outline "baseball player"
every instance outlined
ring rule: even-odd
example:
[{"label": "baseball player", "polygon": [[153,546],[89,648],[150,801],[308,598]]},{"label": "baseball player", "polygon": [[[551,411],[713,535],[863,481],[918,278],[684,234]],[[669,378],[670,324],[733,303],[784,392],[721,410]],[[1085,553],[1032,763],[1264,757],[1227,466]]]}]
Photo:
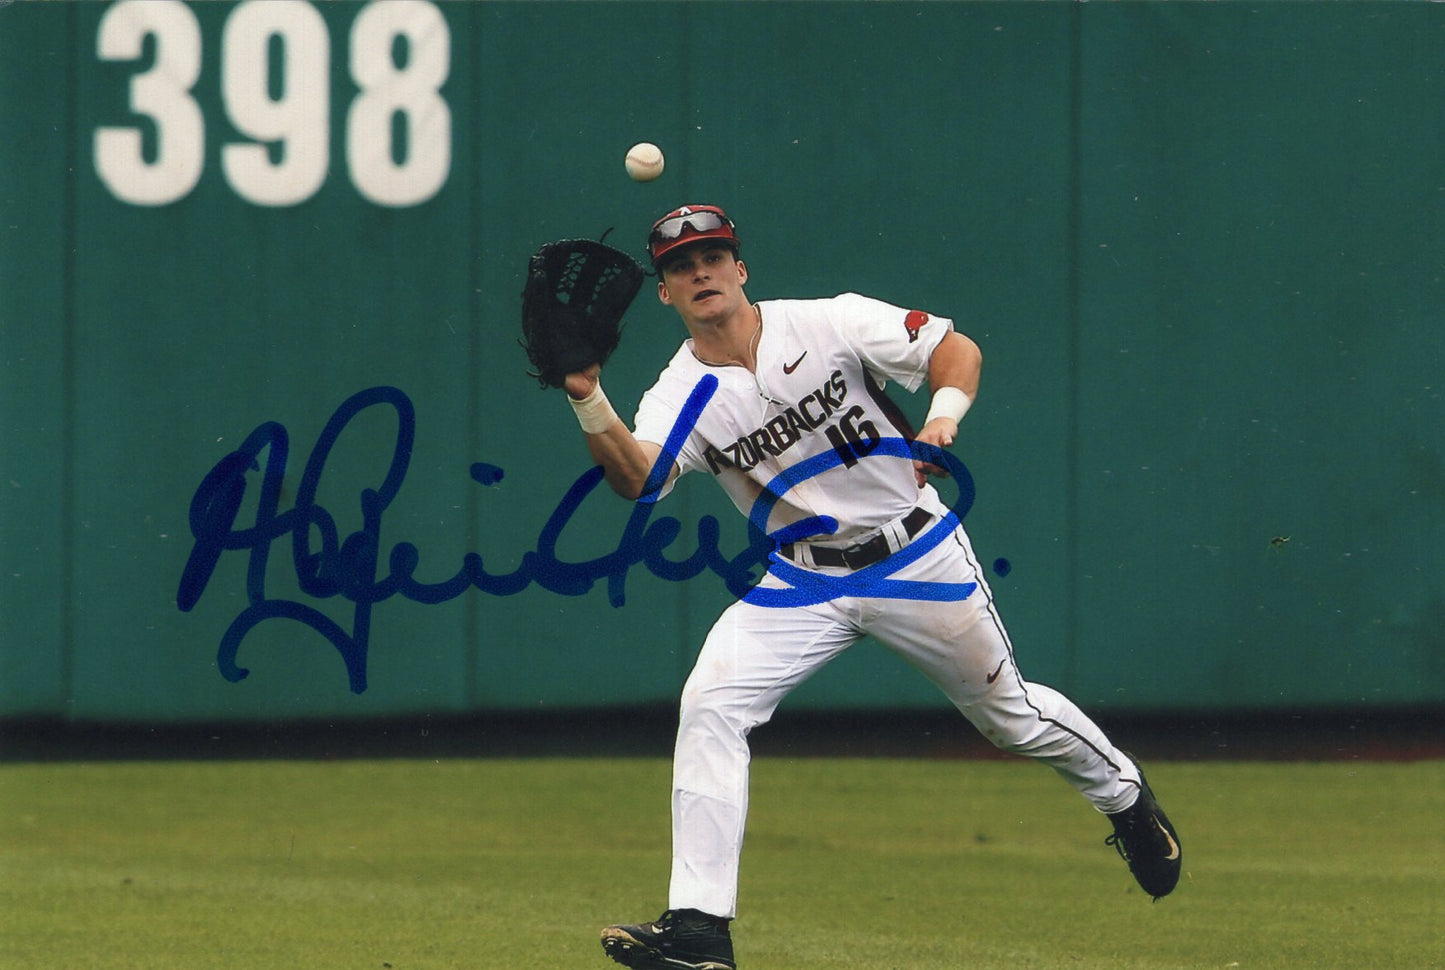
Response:
[{"label": "baseball player", "polygon": [[[758,592],[781,591],[771,599],[749,595],[728,607],[712,627],[682,692],[672,791],[673,856],[668,909],[656,922],[607,926],[601,939],[608,956],[629,967],[681,970],[736,970],[731,936],[748,799],[749,731],[768,720],[786,695],[832,658],[869,633],[916,667],[996,746],[1048,764],[1112,822],[1114,844],[1142,888],[1156,899],[1173,891],[1181,868],[1180,841],[1136,764],[1064,695],[1024,679],[967,534],[926,479],[935,465],[879,447],[884,439],[907,439],[947,448],[979,390],[981,350],[946,318],[849,293],[828,299],[751,302],[744,292],[749,276],[733,221],[717,206],[695,205],[676,209],[654,223],[648,241],[660,301],[678,313],[689,335],[642,399],[631,432],[607,402],[596,366],[567,376],[564,386],[595,457],[612,488],[627,499],[662,497],[686,471],[712,475],[746,516],[772,484],[766,530],[793,539],[780,544]],[[842,580],[873,568],[894,580],[948,590],[938,598],[844,595],[812,603],[786,595],[799,575]],[[889,380],[913,393],[927,382],[932,400],[924,425],[914,436],[882,390]],[[685,440],[663,451],[693,390],[716,384]],[[651,468],[665,452],[672,461],[665,480],[644,497]],[[813,474],[793,476],[785,491],[773,483],[779,474],[811,458]],[[787,532],[795,523],[836,522],[836,528],[798,537]]]}]

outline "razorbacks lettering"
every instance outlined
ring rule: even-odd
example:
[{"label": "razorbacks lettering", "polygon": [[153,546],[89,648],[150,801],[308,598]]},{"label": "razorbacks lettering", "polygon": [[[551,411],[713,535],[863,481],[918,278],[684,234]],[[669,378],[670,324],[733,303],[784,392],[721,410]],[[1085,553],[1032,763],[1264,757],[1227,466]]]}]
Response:
[{"label": "razorbacks lettering", "polygon": [[820,429],[843,405],[849,391],[841,370],[835,370],[826,383],[756,429],[720,449],[709,444],[703,452],[713,475],[725,468],[735,468],[747,472],[767,457],[778,457],[797,443],[805,434]]}]

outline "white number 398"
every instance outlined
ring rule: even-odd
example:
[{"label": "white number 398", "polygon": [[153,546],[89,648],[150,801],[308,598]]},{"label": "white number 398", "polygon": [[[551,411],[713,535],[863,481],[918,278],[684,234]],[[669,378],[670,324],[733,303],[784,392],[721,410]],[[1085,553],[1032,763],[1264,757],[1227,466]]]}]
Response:
[{"label": "white number 398", "polygon": [[[227,143],[220,150],[221,168],[230,187],[245,200],[261,206],[291,206],[308,200],[322,187],[330,169],[330,42],[323,16],[306,0],[248,0],[236,6],[226,20],[221,40],[221,102],[228,121],[238,133],[252,140]],[[451,166],[451,113],[440,92],[450,70],[450,36],[444,17],[428,0],[379,0],[362,8],[351,27],[349,73],[358,89],[346,115],[345,152],[350,179],[361,196],[378,205],[401,208],[426,202],[444,186]],[[95,169],[115,198],[134,205],[161,206],[181,200],[195,188],[205,168],[205,117],[192,92],[201,74],[202,32],[193,10],[179,0],[123,0],[109,8],[100,21],[96,50],[101,61],[137,61],[147,37],[154,37],[154,63],[130,79],[129,108],[153,122],[155,138],[149,159],[138,127],[97,127],[94,140]],[[394,55],[399,39],[405,43],[404,67]]]}]

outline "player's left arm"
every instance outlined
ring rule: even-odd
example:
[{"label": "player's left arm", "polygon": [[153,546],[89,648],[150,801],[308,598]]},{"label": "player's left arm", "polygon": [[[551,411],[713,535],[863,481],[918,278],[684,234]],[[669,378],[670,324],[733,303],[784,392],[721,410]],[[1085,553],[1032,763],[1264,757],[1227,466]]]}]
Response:
[{"label": "player's left arm", "polygon": [[[925,423],[917,435],[916,440],[945,448],[952,445],[958,433],[958,424],[979,392],[982,357],[981,350],[972,339],[956,331],[950,331],[933,350],[928,362],[928,382],[933,398]],[[921,488],[928,474],[945,474],[933,464],[915,461],[915,473]]]}]

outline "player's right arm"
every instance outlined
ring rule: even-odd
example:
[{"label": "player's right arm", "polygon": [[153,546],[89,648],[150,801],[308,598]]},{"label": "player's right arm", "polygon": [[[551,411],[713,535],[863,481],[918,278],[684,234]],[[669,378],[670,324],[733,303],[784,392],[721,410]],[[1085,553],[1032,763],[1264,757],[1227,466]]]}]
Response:
[{"label": "player's right arm", "polygon": [[[613,490],[626,499],[635,500],[641,495],[652,468],[663,448],[654,442],[639,441],[607,404],[605,412],[593,409],[591,417],[582,417],[586,443],[593,460],[603,468],[605,479]],[[600,366],[595,365],[585,371],[568,374],[563,387],[576,408],[588,409],[588,399],[599,389]],[[675,462],[669,472],[669,481],[679,473]]]}]

